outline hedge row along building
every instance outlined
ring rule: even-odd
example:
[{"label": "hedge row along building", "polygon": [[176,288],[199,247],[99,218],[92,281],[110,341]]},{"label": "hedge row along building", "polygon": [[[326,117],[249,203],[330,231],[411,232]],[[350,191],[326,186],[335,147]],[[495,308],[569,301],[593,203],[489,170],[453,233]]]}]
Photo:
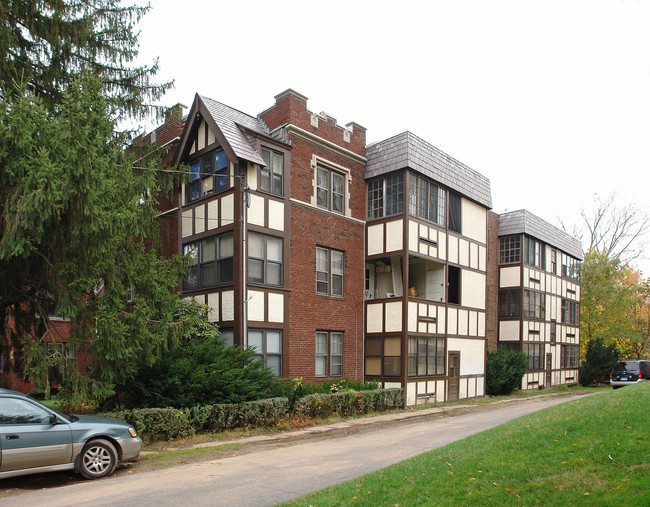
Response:
[{"label": "hedge row along building", "polygon": [[183,296],[195,298],[211,307],[210,316],[229,343],[255,348],[267,365],[280,377],[303,377],[307,380],[346,378],[377,381],[385,387],[405,387],[408,404],[451,401],[485,395],[485,352],[500,346],[522,349],[528,356],[528,371],[523,380],[523,389],[578,382],[579,264],[583,257],[579,241],[524,210],[498,216],[492,212],[490,180],[408,131],[366,146],[366,129],[354,122],[341,126],[332,115],[308,111],[306,97],[290,89],[276,96],[274,105],[254,117],[198,94],[183,121],[178,115],[137,142],[172,147],[172,165],[186,164],[191,168],[188,182],[179,188],[174,202],[165,203],[161,216],[166,252],[189,254],[194,261],[181,285]]}]

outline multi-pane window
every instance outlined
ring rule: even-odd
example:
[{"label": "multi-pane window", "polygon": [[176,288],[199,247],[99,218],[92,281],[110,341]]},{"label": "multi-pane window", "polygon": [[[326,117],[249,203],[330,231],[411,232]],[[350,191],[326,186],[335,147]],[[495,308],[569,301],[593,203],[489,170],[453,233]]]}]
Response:
[{"label": "multi-pane window", "polygon": [[368,185],[368,202],[367,213],[368,219],[381,218],[384,214],[384,180],[382,179],[371,181]]},{"label": "multi-pane window", "polygon": [[460,233],[462,233],[462,200],[460,194],[450,191],[449,194],[449,221],[448,228],[453,231]]},{"label": "multi-pane window", "polygon": [[446,197],[445,190],[439,187],[427,179],[422,177],[411,176],[409,183],[409,213],[444,226],[445,224]]},{"label": "multi-pane window", "polygon": [[267,285],[282,286],[283,240],[280,238],[251,232],[248,236],[248,281],[252,283],[259,283]]},{"label": "multi-pane window", "polygon": [[561,358],[561,368],[578,368],[579,347],[578,345],[562,345]]},{"label": "multi-pane window", "polygon": [[389,216],[401,213],[403,212],[404,202],[404,174],[400,172],[389,175],[386,178],[386,210],[385,215]]},{"label": "multi-pane window", "polygon": [[553,274],[557,274],[557,252],[554,248],[551,251],[551,271]]},{"label": "multi-pane window", "polygon": [[345,178],[343,174],[319,165],[317,168],[317,205],[322,208],[328,209],[337,213],[344,213],[344,202]]},{"label": "multi-pane window", "polygon": [[521,293],[519,289],[507,289],[499,291],[499,317],[520,317],[520,295]]},{"label": "multi-pane window", "polygon": [[344,272],[343,261],[343,252],[320,247],[316,247],[316,273],[317,277],[316,292],[319,294],[324,294],[334,296],[343,296],[343,276]]},{"label": "multi-pane window", "polygon": [[376,376],[401,376],[401,337],[368,337],[366,340],[366,359],[365,363],[367,375]]},{"label": "multi-pane window", "polygon": [[272,193],[276,195],[283,195],[283,154],[266,148],[261,148],[261,155],[267,167],[260,167],[260,190]]},{"label": "multi-pane window", "polygon": [[255,353],[254,357],[264,361],[264,364],[271,369],[274,374],[279,377],[282,375],[282,333],[280,330],[266,329],[249,329],[248,334],[248,347],[254,349]]},{"label": "multi-pane window", "polygon": [[578,282],[580,281],[580,261],[562,252],[562,276]]},{"label": "multi-pane window", "polygon": [[499,262],[502,264],[509,263],[516,263],[520,262],[520,236],[508,236],[500,238],[500,258]]},{"label": "multi-pane window", "polygon": [[566,299],[562,299],[561,315],[561,319],[562,323],[574,325],[578,325],[579,313],[579,303]]},{"label": "multi-pane window", "polygon": [[557,322],[556,320],[552,320],[550,330],[550,340],[551,344],[555,344],[556,343],[557,331]]},{"label": "multi-pane window", "polygon": [[404,174],[401,172],[391,174],[385,177],[373,181],[368,184],[368,219],[379,218],[399,214],[403,212],[404,202]]},{"label": "multi-pane window", "polygon": [[184,289],[189,290],[233,282],[233,234],[229,233],[219,236],[215,236],[184,245],[184,254],[189,257],[190,263],[184,281]]},{"label": "multi-pane window", "polygon": [[190,168],[190,177],[189,190],[187,194],[188,203],[190,202],[218,191],[228,188],[228,158],[223,150],[218,149],[189,162]]},{"label": "multi-pane window", "polygon": [[408,376],[427,376],[444,375],[445,370],[444,357],[444,339],[432,337],[408,337]]},{"label": "multi-pane window", "polygon": [[541,368],[541,355],[542,345],[538,343],[525,343],[523,345],[525,353],[527,357],[527,370],[537,370]]},{"label": "multi-pane window", "polygon": [[532,238],[525,237],[524,242],[524,253],[525,255],[524,262],[529,265],[536,267],[542,267],[544,263],[544,249],[542,243]]},{"label": "multi-pane window", "polygon": [[320,377],[325,376],[335,376],[342,376],[342,362],[343,340],[343,333],[338,332],[316,331],[315,354],[315,375]]},{"label": "multi-pane window", "polygon": [[525,289],[523,293],[523,316],[527,318],[545,319],[545,294]]}]

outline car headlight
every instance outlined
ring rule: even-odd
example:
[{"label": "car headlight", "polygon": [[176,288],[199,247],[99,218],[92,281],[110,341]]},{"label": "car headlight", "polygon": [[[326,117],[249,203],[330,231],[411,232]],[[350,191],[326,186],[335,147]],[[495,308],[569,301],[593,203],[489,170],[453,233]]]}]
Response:
[{"label": "car headlight", "polygon": [[133,437],[135,438],[137,435],[135,429],[131,427],[129,427],[128,430],[129,434]]}]

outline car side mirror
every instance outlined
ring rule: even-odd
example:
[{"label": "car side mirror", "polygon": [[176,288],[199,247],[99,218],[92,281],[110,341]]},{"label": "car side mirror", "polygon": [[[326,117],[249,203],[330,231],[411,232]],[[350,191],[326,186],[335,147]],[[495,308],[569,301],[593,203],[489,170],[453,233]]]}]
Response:
[{"label": "car side mirror", "polygon": [[58,420],[56,415],[54,414],[50,414],[49,419],[49,424],[53,425],[57,423]]}]

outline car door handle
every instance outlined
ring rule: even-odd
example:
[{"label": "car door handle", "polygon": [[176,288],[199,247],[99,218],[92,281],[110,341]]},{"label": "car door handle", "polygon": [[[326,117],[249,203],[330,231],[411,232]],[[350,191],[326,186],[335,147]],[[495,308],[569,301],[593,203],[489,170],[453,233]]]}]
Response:
[{"label": "car door handle", "polygon": [[6,439],[8,440],[19,439],[19,435],[15,434],[8,434],[10,435],[6,435]]}]

